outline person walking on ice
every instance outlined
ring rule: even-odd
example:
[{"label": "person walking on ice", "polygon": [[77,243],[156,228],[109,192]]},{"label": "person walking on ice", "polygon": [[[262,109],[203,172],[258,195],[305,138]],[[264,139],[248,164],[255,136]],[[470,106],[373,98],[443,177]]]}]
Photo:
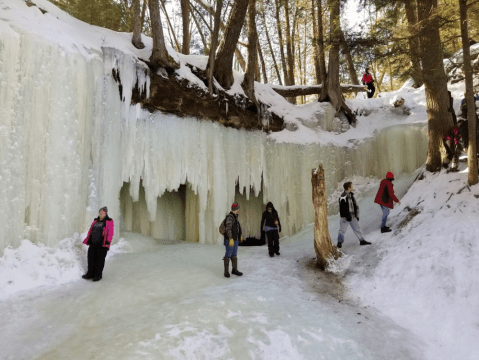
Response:
[{"label": "person walking on ice", "polygon": [[344,236],[346,232],[349,224],[353,231],[360,241],[360,245],[370,245],[371,243],[367,241],[363,238],[359,224],[359,208],[354,197],[353,191],[353,187],[352,182],[347,182],[343,184],[344,190],[339,199],[340,217],[340,226],[338,236],[337,248],[341,248],[344,241]]},{"label": "person walking on ice", "polygon": [[400,205],[401,203],[394,194],[394,190],[392,181],[394,180],[394,175],[391,171],[386,174],[386,179],[382,180],[375,199],[375,203],[379,204],[381,208],[382,212],[381,229],[381,233],[391,232],[390,228],[386,226],[387,219],[390,211],[394,206],[394,202],[396,202]]},{"label": "person walking on ice", "polygon": [[[229,263],[231,258],[232,266],[232,271],[231,273],[238,276],[242,276],[244,274],[238,270],[237,265],[237,253],[239,242],[243,242],[242,232],[240,223],[238,219],[239,208],[239,204],[235,202],[231,207],[231,211],[226,217],[224,221],[224,244],[226,249],[224,259],[224,276],[228,278],[230,277],[229,270]],[[221,227],[223,227],[223,224],[221,224],[220,229],[221,234]]]},{"label": "person walking on ice", "polygon": [[279,232],[281,232],[281,225],[280,220],[278,214],[273,205],[271,201],[266,206],[266,211],[262,213],[261,227],[261,231],[265,231],[268,241],[268,251],[270,257],[274,257],[275,254],[279,256],[280,255],[279,248],[280,250],[279,241]]}]

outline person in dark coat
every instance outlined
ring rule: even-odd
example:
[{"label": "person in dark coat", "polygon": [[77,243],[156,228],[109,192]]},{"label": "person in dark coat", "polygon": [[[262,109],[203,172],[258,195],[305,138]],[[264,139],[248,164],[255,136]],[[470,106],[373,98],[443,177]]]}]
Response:
[{"label": "person in dark coat", "polygon": [[267,237],[268,241],[268,249],[270,257],[274,257],[275,254],[280,255],[279,248],[280,250],[279,241],[279,232],[281,232],[281,225],[279,217],[277,212],[270,201],[266,206],[266,211],[263,212],[261,223],[261,231],[264,231]]},{"label": "person in dark coat", "polygon": [[108,209],[106,206],[99,209],[99,216],[95,218],[86,237],[83,242],[84,244],[89,245],[87,258],[88,262],[88,272],[82,276],[85,279],[91,279],[94,281],[98,281],[102,279],[102,273],[104,268],[105,260],[107,253],[110,248],[111,243],[114,233],[114,222],[108,215]]},{"label": "person in dark coat", "polygon": [[381,226],[381,233],[391,232],[390,228],[386,226],[387,219],[390,211],[389,209],[393,209],[394,205],[394,201],[401,205],[401,203],[395,195],[392,181],[394,180],[394,175],[391,171],[386,174],[386,179],[382,180],[375,199],[375,203],[379,204],[383,213],[382,217]]},{"label": "person in dark coat", "polygon": [[367,85],[368,90],[367,93],[368,98],[372,98],[374,96],[375,90],[374,84],[374,80],[372,76],[369,72],[369,68],[366,68],[364,75],[363,73],[362,81],[363,85]]},{"label": "person in dark coat", "polygon": [[231,259],[232,265],[232,274],[239,276],[244,274],[237,269],[237,253],[239,242],[243,241],[241,225],[238,219],[239,209],[240,208],[239,204],[235,202],[231,207],[231,212],[226,216],[225,223],[224,246],[225,244],[224,268],[224,276],[230,278],[229,269],[229,263]]},{"label": "person in dark coat", "polygon": [[337,247],[341,248],[344,241],[344,236],[349,225],[353,230],[353,231],[360,241],[360,245],[370,245],[371,243],[365,240],[362,235],[361,230],[359,224],[359,207],[354,196],[353,190],[353,186],[352,182],[347,182],[343,184],[344,191],[341,195],[339,199],[340,219],[340,226],[338,234],[338,238]]}]

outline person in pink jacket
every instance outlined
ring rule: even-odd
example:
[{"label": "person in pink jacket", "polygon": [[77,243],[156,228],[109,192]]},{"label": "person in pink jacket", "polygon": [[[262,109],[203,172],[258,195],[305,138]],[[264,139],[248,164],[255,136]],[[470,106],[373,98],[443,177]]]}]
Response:
[{"label": "person in pink jacket", "polygon": [[84,244],[89,245],[87,258],[88,262],[88,270],[86,274],[82,276],[85,279],[91,279],[94,281],[98,281],[102,279],[102,274],[104,267],[106,255],[110,247],[114,232],[114,222],[108,215],[108,209],[106,206],[99,209],[99,216],[94,219],[87,236],[83,242]]}]

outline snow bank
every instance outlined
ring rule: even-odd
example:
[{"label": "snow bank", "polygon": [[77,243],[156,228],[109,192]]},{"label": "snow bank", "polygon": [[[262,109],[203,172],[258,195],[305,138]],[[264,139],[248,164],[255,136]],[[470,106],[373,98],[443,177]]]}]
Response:
[{"label": "snow bank", "polygon": [[447,173],[442,172],[437,174],[426,174],[423,180],[416,181],[401,200],[402,204],[391,212],[390,217],[393,233],[380,235],[378,230],[368,238],[378,249],[380,260],[372,275],[362,271],[349,278],[348,283],[354,293],[358,295],[364,304],[373,305],[400,325],[411,330],[429,343],[427,359],[459,358],[466,360],[476,359],[479,353],[477,320],[479,316],[477,301],[479,294],[479,247],[477,240],[479,233],[479,184],[470,188],[466,185],[467,173]]}]

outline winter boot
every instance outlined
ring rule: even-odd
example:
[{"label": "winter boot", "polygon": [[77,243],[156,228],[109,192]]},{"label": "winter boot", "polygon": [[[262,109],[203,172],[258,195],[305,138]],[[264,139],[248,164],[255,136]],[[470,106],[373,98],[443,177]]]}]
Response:
[{"label": "winter boot", "polygon": [[385,233],[393,231],[388,227],[386,226],[382,227],[381,228],[381,233]]},{"label": "winter boot", "polygon": [[365,240],[360,240],[360,245],[369,245],[372,243]]},{"label": "winter boot", "polygon": [[337,248],[342,248],[342,243],[338,241],[337,244]]},{"label": "winter boot", "polygon": [[94,277],[92,276],[90,276],[89,273],[87,273],[82,276],[83,279],[88,279],[86,280],[91,279]]},{"label": "winter boot", "polygon": [[224,276],[228,278],[230,277],[229,270],[229,265],[230,259],[229,257],[225,257],[223,258],[224,262]]},{"label": "winter boot", "polygon": [[232,265],[233,269],[232,270],[232,274],[234,274],[238,276],[242,276],[243,274],[243,273],[237,270],[237,258],[238,257],[234,256],[232,258]]}]

